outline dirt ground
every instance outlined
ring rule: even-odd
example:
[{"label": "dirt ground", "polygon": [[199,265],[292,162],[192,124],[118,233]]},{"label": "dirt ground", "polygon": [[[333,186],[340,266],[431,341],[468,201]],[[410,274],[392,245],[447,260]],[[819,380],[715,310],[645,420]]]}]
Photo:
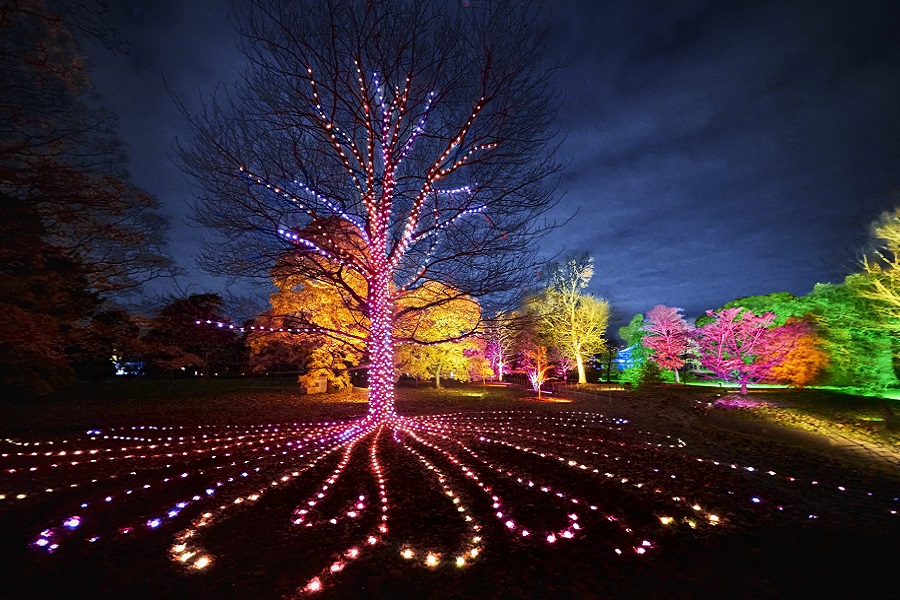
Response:
[{"label": "dirt ground", "polygon": [[[322,589],[306,596],[329,598],[712,598],[885,597],[900,557],[900,473],[814,436],[804,437],[740,411],[707,411],[708,397],[666,391],[645,396],[615,392],[568,396],[571,402],[537,403],[520,389],[473,386],[440,392],[398,388],[398,412],[441,430],[416,434],[431,447],[402,432],[363,438],[342,464],[339,450],[306,469],[309,459],[291,455],[319,422],[346,423],[367,410],[361,396],[303,397],[284,385],[178,385],[158,381],[156,386],[98,388],[35,404],[0,406],[0,598],[279,598],[304,596],[305,585],[330,564],[342,564],[339,571],[321,576]],[[172,556],[173,539],[207,513],[215,515],[201,539],[213,562],[204,569],[188,569]],[[364,546],[379,514],[368,509],[380,494],[370,463],[376,443],[391,528],[371,549]],[[452,560],[472,525],[460,519],[459,505],[479,523],[478,559],[457,567]],[[291,526],[300,505],[324,495],[314,511],[322,523],[308,529]],[[328,524],[356,494],[365,496],[367,515]],[[423,561],[426,548],[445,548],[440,564],[430,567]],[[301,474],[276,487],[267,482],[291,469]],[[547,532],[567,530],[573,539],[543,540]],[[357,561],[342,558],[351,546],[364,550]],[[42,538],[60,545],[53,553],[35,543]],[[580,513],[578,530],[571,529],[570,510]],[[250,489],[266,490],[261,499],[249,502]],[[207,496],[217,481],[228,491]],[[499,510],[491,505],[493,495],[503,500]],[[246,501],[234,509],[234,496]]]}]

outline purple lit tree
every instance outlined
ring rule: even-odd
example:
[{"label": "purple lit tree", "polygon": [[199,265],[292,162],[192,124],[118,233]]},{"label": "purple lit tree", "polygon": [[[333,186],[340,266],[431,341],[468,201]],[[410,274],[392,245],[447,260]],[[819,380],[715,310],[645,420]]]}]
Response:
[{"label": "purple lit tree", "polygon": [[647,312],[646,319],[647,323],[642,329],[647,333],[642,339],[642,345],[650,351],[650,358],[662,369],[670,369],[674,372],[676,384],[680,382],[678,369],[685,364],[685,357],[690,347],[690,329],[681,314],[682,309],[657,305]]},{"label": "purple lit tree", "polygon": [[[370,421],[380,423],[393,417],[394,344],[422,342],[414,334],[399,335],[394,324],[402,316],[397,303],[430,280],[440,282],[478,301],[497,300],[520,284],[520,273],[534,263],[534,243],[548,226],[540,217],[554,204],[552,187],[544,184],[559,166],[552,158],[550,125],[556,104],[543,63],[541,27],[535,27],[530,10],[506,1],[468,7],[445,2],[333,0],[286,3],[270,0],[256,0],[247,9],[240,25],[249,68],[227,97],[212,98],[199,115],[189,115],[195,135],[180,151],[182,163],[197,185],[196,220],[217,233],[202,263],[213,274],[265,278],[272,264],[286,254],[299,254],[303,276],[335,286],[347,300],[356,303],[368,322]],[[346,283],[350,273],[366,282],[362,294]]]}]

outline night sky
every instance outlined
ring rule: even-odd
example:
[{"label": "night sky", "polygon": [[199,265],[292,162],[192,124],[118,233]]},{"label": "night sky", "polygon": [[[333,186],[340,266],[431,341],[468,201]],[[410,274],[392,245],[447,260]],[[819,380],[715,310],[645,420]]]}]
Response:
[{"label": "night sky", "polygon": [[[564,0],[538,3],[551,25],[550,58],[567,62],[556,78],[564,96],[557,125],[565,137],[560,156],[568,162],[560,183],[559,219],[578,213],[567,225],[546,238],[547,252],[588,250],[597,265],[589,291],[612,302],[611,330],[658,303],[682,307],[691,318],[737,297],[781,291],[805,295],[816,282],[838,283],[857,266],[868,237],[868,224],[900,202],[900,2],[724,2],[613,2]],[[165,87],[165,81],[188,105],[239,76],[243,63],[223,0],[113,0],[112,21],[129,44],[127,54],[114,55],[101,48],[88,47],[97,88],[107,106],[119,115],[121,136],[130,145],[134,182],[157,196],[172,219],[171,252],[191,274],[179,283],[190,292],[226,290],[225,282],[199,273],[193,265],[203,232],[187,223],[191,189],[171,159],[173,138],[186,135],[185,125]]]}]

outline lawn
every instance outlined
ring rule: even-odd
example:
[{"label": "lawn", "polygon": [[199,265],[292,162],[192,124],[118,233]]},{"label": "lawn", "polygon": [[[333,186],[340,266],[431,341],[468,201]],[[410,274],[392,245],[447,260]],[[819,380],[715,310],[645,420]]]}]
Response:
[{"label": "lawn", "polygon": [[[883,590],[900,558],[900,476],[829,454],[714,424],[697,407],[714,397],[665,391],[648,396],[609,390],[598,396],[572,396],[573,403],[536,403],[521,389],[475,386],[444,390],[398,388],[398,413],[416,418],[417,429],[371,434],[315,460],[312,439],[322,421],[336,431],[367,410],[359,395],[300,397],[293,385],[277,382],[126,382],[88,387],[37,404],[15,403],[1,406],[0,481],[0,598],[530,598],[658,598],[863,597]],[[199,568],[194,555],[182,562],[173,550],[180,539],[211,558]],[[381,513],[387,531],[367,546]],[[307,587],[318,578],[320,590]]]}]

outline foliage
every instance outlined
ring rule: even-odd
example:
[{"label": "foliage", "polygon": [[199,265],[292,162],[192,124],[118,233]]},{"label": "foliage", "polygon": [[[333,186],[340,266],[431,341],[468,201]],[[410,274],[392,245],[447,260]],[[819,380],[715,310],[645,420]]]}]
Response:
[{"label": "foliage", "polygon": [[[775,315],[773,325],[783,325],[790,319],[804,318],[810,309],[804,297],[797,297],[787,292],[776,292],[771,294],[743,297],[729,302],[713,312],[718,312],[723,309],[740,307],[759,315],[770,312]],[[712,322],[712,317],[704,315],[696,320],[695,325],[699,327]]]},{"label": "foliage", "polygon": [[812,326],[806,323],[789,323],[784,326],[789,327],[802,326],[802,331],[782,361],[773,366],[766,377],[767,381],[785,384],[800,388],[819,382],[822,375],[829,363],[829,356],[821,347],[823,342],[816,334]]},{"label": "foliage", "polygon": [[661,369],[669,369],[673,371],[676,383],[680,383],[678,371],[685,363],[685,357],[691,346],[691,338],[688,326],[681,314],[683,309],[656,305],[646,315],[646,324],[643,329],[646,333],[641,340],[643,347],[649,350],[649,358]]},{"label": "foliage", "polygon": [[829,355],[828,384],[855,387],[876,393],[897,382],[893,367],[892,338],[873,318],[875,310],[871,301],[861,295],[860,290],[868,284],[864,275],[849,275],[843,284],[817,284],[807,300],[823,349]]},{"label": "foliage", "polygon": [[550,265],[545,288],[529,304],[529,309],[537,320],[542,335],[550,345],[575,362],[578,372],[578,383],[586,383],[585,361],[587,357],[603,350],[605,342],[604,338],[609,316],[609,306],[607,302],[584,292],[593,274],[593,258],[585,254],[571,255],[564,262]]},{"label": "foliage", "polygon": [[775,317],[772,312],[760,316],[738,307],[706,312],[714,321],[697,329],[695,334],[701,355],[701,365],[722,379],[739,383],[742,395],[747,393],[747,384],[763,380],[775,365],[783,361],[798,339],[808,330],[799,323],[772,328]]},{"label": "foliage", "polygon": [[76,33],[112,43],[112,36],[104,21],[104,7],[101,2],[53,3],[42,0],[22,0],[0,4],[0,35],[4,41],[0,53],[0,185],[0,189],[30,208],[17,216],[35,215],[45,228],[41,237],[58,251],[60,256],[79,265],[87,291],[106,293],[132,289],[149,280],[173,272],[165,251],[167,222],[156,212],[156,199],[129,183],[128,162],[114,116],[102,108],[94,91]]}]

